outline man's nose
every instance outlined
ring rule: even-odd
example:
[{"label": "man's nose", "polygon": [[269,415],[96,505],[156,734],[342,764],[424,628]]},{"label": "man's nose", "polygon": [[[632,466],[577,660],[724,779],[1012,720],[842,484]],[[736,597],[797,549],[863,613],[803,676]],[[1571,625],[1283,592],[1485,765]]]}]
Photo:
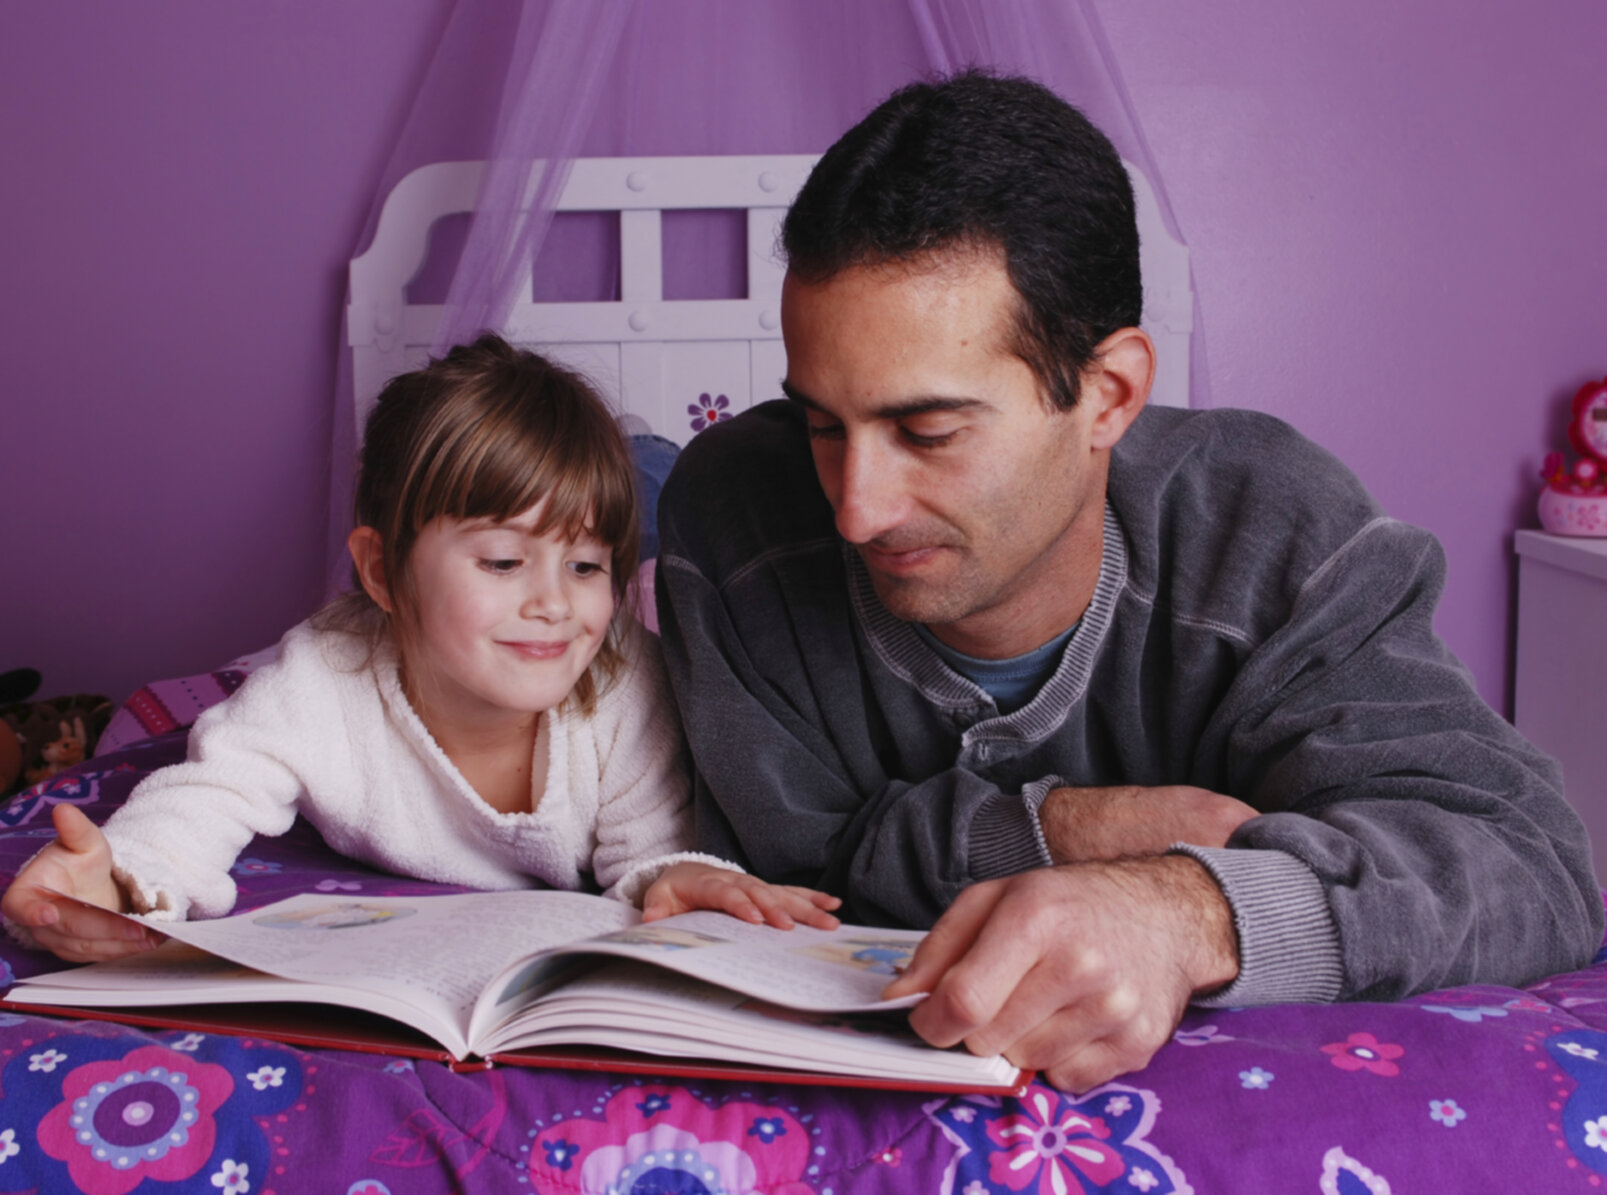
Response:
[{"label": "man's nose", "polygon": [[849,543],[864,544],[876,539],[901,523],[904,519],[906,502],[900,470],[896,462],[873,441],[851,439],[843,448],[840,458],[834,506],[838,531]]}]

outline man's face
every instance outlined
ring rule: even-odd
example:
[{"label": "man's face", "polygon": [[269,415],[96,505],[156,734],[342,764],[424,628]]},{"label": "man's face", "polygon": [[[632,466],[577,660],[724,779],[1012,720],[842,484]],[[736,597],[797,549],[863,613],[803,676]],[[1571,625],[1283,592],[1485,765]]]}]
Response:
[{"label": "man's face", "polygon": [[883,603],[900,618],[927,624],[944,642],[969,655],[1000,659],[1034,649],[1074,623],[1091,597],[1101,554],[1106,454],[1090,434],[1098,403],[1082,401],[1071,411],[1050,410],[1031,368],[1007,349],[1017,298],[1000,255],[957,251],[920,262],[852,268],[812,285],[789,275],[783,290],[782,323],[788,358],[787,394],[807,409],[814,461],[841,535],[858,549]]}]

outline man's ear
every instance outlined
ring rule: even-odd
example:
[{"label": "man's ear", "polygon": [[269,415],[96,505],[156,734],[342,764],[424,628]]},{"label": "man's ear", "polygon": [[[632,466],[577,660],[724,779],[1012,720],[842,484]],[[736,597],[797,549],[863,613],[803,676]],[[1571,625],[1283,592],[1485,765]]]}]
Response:
[{"label": "man's ear", "polygon": [[359,526],[350,533],[347,543],[357,576],[365,592],[387,615],[394,612],[384,567],[382,539],[377,529],[370,526]]},{"label": "man's ear", "polygon": [[1115,331],[1097,346],[1093,363],[1083,374],[1079,404],[1092,400],[1091,446],[1096,449],[1109,449],[1116,444],[1144,406],[1154,378],[1156,361],[1155,347],[1147,333],[1135,326]]}]

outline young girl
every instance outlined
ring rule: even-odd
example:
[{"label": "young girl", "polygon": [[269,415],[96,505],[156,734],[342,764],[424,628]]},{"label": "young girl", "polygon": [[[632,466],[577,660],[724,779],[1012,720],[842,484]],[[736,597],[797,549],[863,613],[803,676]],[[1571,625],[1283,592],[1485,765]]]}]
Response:
[{"label": "young girl", "polygon": [[483,888],[525,887],[532,876],[558,888],[578,889],[589,876],[616,898],[641,902],[648,920],[692,908],[716,909],[785,928],[795,920],[830,928],[837,899],[811,890],[768,885],[723,861],[691,852],[691,813],[681,737],[655,641],[622,608],[638,549],[633,459],[611,415],[580,377],[489,335],[387,385],[366,425],[350,549],[360,587],[285,635],[277,658],[194,724],[186,762],[151,774],[100,830],[71,805],[54,809],[58,838],[27,864],[0,901],[0,912],[43,946],[72,961],[104,959],[152,947],[159,934],[55,894],[168,919],[225,915],[236,900],[229,867],[254,834],[284,834],[299,811],[341,852],[394,872]]}]

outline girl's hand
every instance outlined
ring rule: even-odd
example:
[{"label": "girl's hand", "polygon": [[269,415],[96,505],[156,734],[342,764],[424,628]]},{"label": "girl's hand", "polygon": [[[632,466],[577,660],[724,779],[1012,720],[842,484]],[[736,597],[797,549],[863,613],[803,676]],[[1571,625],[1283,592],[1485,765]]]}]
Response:
[{"label": "girl's hand", "polygon": [[682,862],[669,867],[648,889],[643,902],[643,921],[650,921],[696,909],[723,911],[748,922],[788,929],[799,923],[826,930],[836,929],[841,922],[828,911],[840,907],[840,898],[807,888],[769,884],[749,874],[695,862]]},{"label": "girl's hand", "polygon": [[123,912],[130,908],[127,896],[113,878],[110,848],[99,828],[75,807],[63,804],[54,807],[53,818],[58,838],[27,863],[0,899],[0,912],[16,925],[27,928],[40,945],[71,962],[103,961],[151,949],[162,939],[154,931],[78,902]]}]

